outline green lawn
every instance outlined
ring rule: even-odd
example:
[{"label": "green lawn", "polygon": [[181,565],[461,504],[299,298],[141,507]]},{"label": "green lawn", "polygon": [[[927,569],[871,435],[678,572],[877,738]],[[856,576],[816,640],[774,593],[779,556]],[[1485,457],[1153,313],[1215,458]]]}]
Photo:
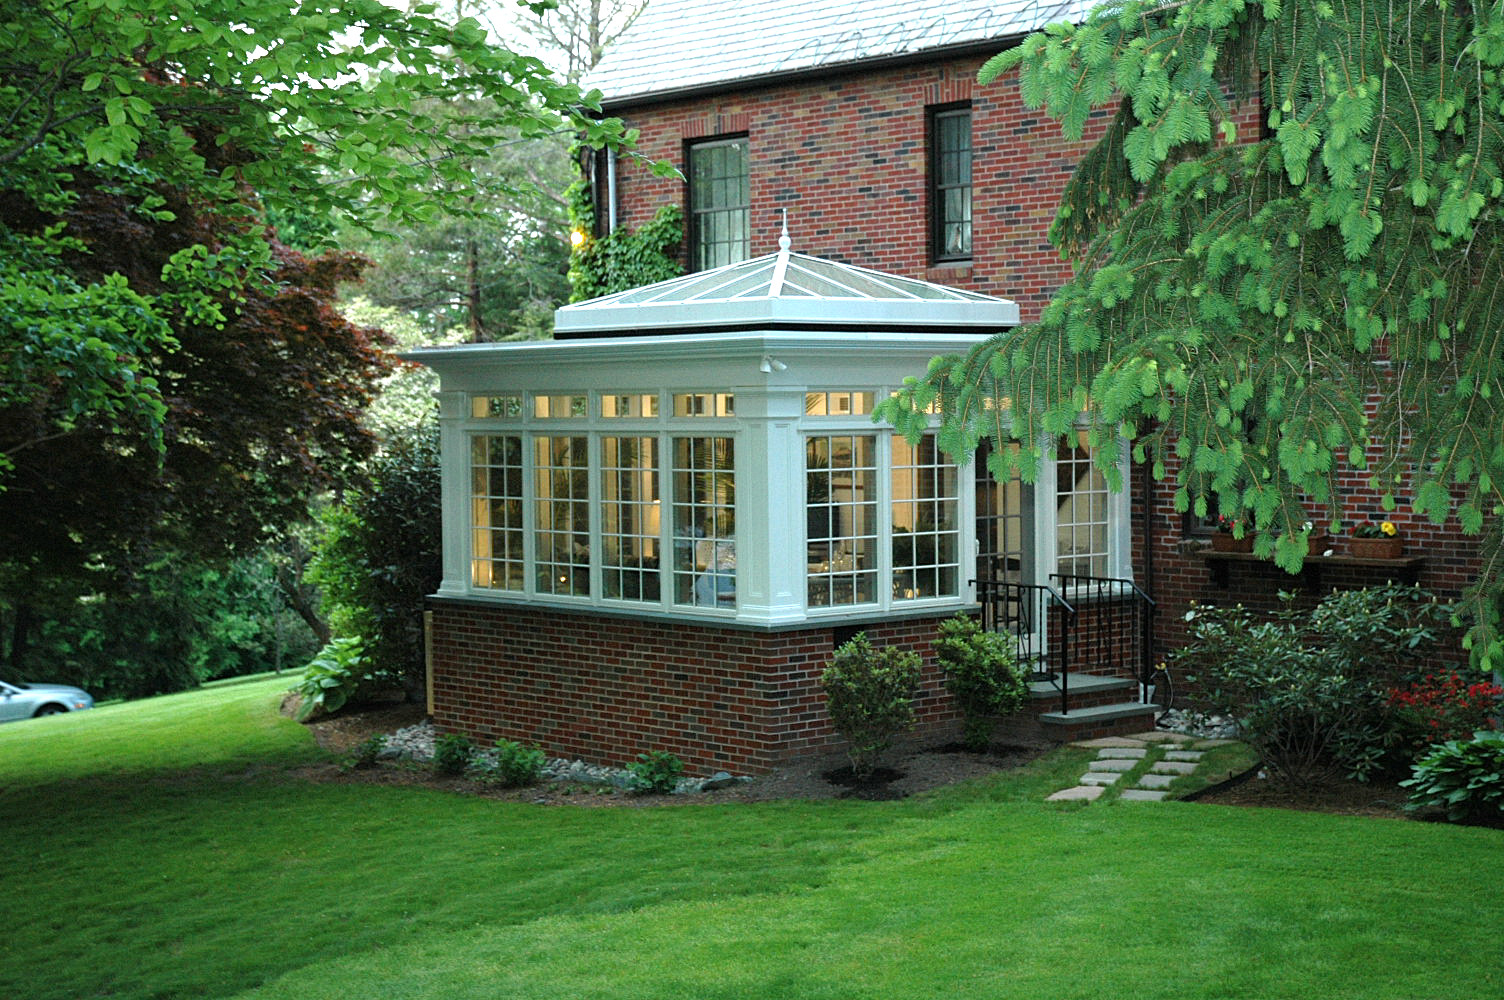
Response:
[{"label": "green lawn", "polygon": [[319,756],[302,729],[274,714],[283,677],[0,727],[0,882],[6,921],[0,937],[0,997],[517,998],[932,998],[1473,998],[1503,995],[1504,832],[1186,804],[1044,805],[1044,790],[1080,772],[1068,756],[1042,762],[1032,771],[900,803],[821,803],[626,809],[538,808],[415,789],[308,784],[290,769]]}]

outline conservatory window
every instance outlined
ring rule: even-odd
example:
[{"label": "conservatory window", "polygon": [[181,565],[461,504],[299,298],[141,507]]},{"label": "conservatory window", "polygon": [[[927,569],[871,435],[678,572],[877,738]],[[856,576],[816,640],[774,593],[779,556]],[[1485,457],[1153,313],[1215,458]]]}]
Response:
[{"label": "conservatory window", "polygon": [[832,391],[805,393],[805,413],[810,416],[842,416],[871,414],[875,394],[871,392]]},{"label": "conservatory window", "polygon": [[1110,576],[1111,561],[1110,538],[1110,492],[1105,475],[1095,466],[1085,430],[1076,433],[1074,441],[1067,438],[1056,461],[1057,487],[1057,572],[1064,576]]},{"label": "conservatory window", "polygon": [[876,435],[820,435],[806,438],[807,566],[807,601],[810,607],[860,604],[876,602],[878,562],[877,442]]},{"label": "conservatory window", "polygon": [[601,417],[611,419],[656,418],[659,413],[659,400],[657,394],[606,394],[601,397]]},{"label": "conservatory window", "polygon": [[540,437],[533,438],[536,568],[536,592],[544,594],[588,596],[590,569],[588,478],[589,471],[587,438],[583,436]]},{"label": "conservatory window", "polygon": [[522,438],[508,435],[484,435],[472,439],[472,582],[477,587],[520,592],[525,586],[523,512]]},{"label": "conservatory window", "polygon": [[588,416],[588,397],[583,394],[563,394],[559,395],[538,395],[533,398],[535,417],[541,419],[566,419],[583,418]]},{"label": "conservatory window", "polygon": [[672,583],[674,604],[734,609],[736,601],[735,494],[734,440],[730,437],[673,437],[672,441]]},{"label": "conservatory window", "polygon": [[610,599],[656,602],[660,600],[659,554],[661,519],[661,504],[659,474],[659,440],[654,437],[604,437],[601,442],[602,450],[600,474],[602,571],[603,596]]},{"label": "conservatory window", "polygon": [[673,395],[673,417],[697,417],[727,418],[735,416],[734,395],[727,393],[687,393]]},{"label": "conservatory window", "polygon": [[479,419],[495,419],[499,418],[514,419],[522,417],[523,403],[521,395],[515,394],[505,394],[501,395],[471,397],[472,417]]},{"label": "conservatory window", "polygon": [[959,475],[957,467],[947,461],[937,448],[935,435],[925,435],[917,445],[910,445],[904,437],[895,435],[892,442],[891,501],[893,596],[899,600],[959,595],[960,580]]}]

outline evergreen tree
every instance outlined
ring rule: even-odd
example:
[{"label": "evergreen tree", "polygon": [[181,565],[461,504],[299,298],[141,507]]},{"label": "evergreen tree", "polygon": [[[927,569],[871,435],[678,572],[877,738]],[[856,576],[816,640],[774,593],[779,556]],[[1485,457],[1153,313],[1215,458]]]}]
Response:
[{"label": "evergreen tree", "polygon": [[[913,431],[931,399],[941,397],[947,450],[967,453],[981,438],[1018,439],[1022,449],[994,448],[994,472],[1034,471],[1045,446],[1086,416],[1102,469],[1115,478],[1122,434],[1158,477],[1173,476],[1181,510],[1245,511],[1259,530],[1257,550],[1293,572],[1307,553],[1305,502],[1327,504],[1334,522],[1341,520],[1337,477],[1344,464],[1366,470],[1387,508],[1400,504],[1439,524],[1453,518],[1480,542],[1484,570],[1467,596],[1472,654],[1484,667],[1504,664],[1499,627],[1504,590],[1504,232],[1499,213],[1504,201],[1504,6],[1464,3],[1199,0],[1130,0],[1097,9],[1077,25],[1054,25],[986,63],[980,80],[990,84],[1017,68],[1023,100],[1059,118],[1068,137],[1080,137],[1090,110],[1116,102],[1115,118],[1068,185],[1051,237],[1078,268],[1036,324],[1002,335],[964,358],[940,359],[887,413],[899,426]],[[1267,128],[1257,137],[1236,134],[1237,108],[1257,96]]]}]

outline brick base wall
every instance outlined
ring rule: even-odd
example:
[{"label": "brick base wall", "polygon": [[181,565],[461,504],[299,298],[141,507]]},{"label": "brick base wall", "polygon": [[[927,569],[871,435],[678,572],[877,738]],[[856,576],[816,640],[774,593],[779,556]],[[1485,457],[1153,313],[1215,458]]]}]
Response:
[{"label": "brick base wall", "polygon": [[[776,631],[749,631],[699,622],[644,620],[554,609],[436,600],[432,605],[434,723],[440,732],[461,732],[486,743],[502,738],[539,743],[548,754],[622,766],[645,750],[668,750],[683,759],[689,772],[763,773],[790,758],[842,745],[827,716],[819,680],[837,644],[855,630],[835,623]],[[904,645],[920,653],[925,664],[916,707],[920,733],[938,738],[959,734],[959,715],[942,682],[931,645],[944,615],[861,626],[876,645]]]}]

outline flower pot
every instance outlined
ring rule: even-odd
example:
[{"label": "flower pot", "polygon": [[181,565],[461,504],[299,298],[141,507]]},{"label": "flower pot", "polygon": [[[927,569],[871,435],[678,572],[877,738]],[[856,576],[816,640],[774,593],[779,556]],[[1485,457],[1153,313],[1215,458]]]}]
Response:
[{"label": "flower pot", "polygon": [[1404,544],[1400,537],[1353,537],[1348,540],[1348,550],[1350,555],[1357,558],[1376,559],[1397,559],[1403,554]]},{"label": "flower pot", "polygon": [[1211,535],[1213,552],[1251,552],[1253,547],[1253,537],[1250,533],[1239,539],[1230,533],[1218,532]]}]

